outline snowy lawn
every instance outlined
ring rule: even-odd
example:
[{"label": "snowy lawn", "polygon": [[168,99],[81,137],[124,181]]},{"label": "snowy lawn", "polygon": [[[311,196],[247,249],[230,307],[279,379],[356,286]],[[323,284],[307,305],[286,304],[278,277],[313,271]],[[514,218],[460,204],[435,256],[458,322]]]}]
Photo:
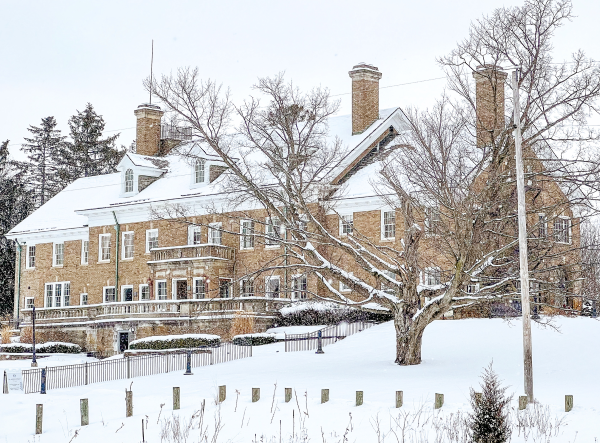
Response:
[{"label": "snowy lawn", "polygon": [[[377,418],[381,434],[388,433],[392,419],[400,411],[413,410],[424,404],[427,411],[431,412],[435,393],[445,394],[445,404],[438,414],[443,417],[458,410],[469,411],[469,388],[478,386],[483,367],[494,361],[494,368],[515,398],[523,393],[521,323],[517,320],[509,324],[499,319],[472,319],[455,321],[438,321],[428,327],[424,336],[423,363],[417,366],[401,367],[394,364],[394,332],[392,322],[377,326],[326,347],[324,355],[316,355],[313,351],[285,353],[283,343],[254,347],[253,357],[218,365],[195,368],[193,376],[185,376],[180,372],[51,391],[47,394],[3,395],[0,404],[0,442],[101,442],[142,442],[141,423],[147,418],[146,442],[160,442],[161,421],[172,416],[172,387],[181,386],[181,409],[174,414],[186,421],[206,399],[206,423],[213,430],[216,408],[214,400],[219,385],[227,385],[227,397],[220,410],[222,428],[218,442],[280,442],[289,442],[292,432],[299,434],[299,415],[304,417],[304,426],[312,442],[398,442],[394,433],[378,439],[375,431]],[[534,389],[537,400],[550,408],[553,416],[566,417],[560,435],[550,440],[558,442],[600,442],[600,390],[598,386],[600,321],[586,318],[562,318],[556,322],[561,331],[533,326],[534,362]],[[35,403],[44,403],[43,435],[34,439]],[[80,398],[89,398],[90,426],[79,428],[79,402]],[[134,417],[125,419],[125,392],[133,381]],[[404,407],[397,411],[394,407],[395,390],[404,390]],[[564,394],[574,394],[574,410],[564,414]],[[284,402],[284,387],[292,387],[298,395],[289,403]],[[364,390],[364,406],[354,407],[355,390]],[[261,400],[255,404],[250,401],[252,387],[261,388]],[[330,402],[320,405],[321,388],[330,389]],[[14,368],[19,362],[1,361],[0,368]],[[197,442],[199,433],[196,428],[187,442]],[[352,425],[346,436],[347,440],[341,440],[351,419]],[[57,357],[50,357],[45,363],[54,364]],[[518,442],[525,440],[515,435],[511,441]],[[274,406],[272,407],[275,382],[277,386]],[[236,389],[240,392],[236,410]],[[73,363],[73,356],[64,357]]]}]

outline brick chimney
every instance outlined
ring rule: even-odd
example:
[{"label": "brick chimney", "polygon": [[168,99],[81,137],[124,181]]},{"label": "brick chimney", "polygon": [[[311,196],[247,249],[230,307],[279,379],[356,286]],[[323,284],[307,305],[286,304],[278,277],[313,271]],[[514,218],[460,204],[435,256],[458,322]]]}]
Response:
[{"label": "brick chimney", "polygon": [[377,67],[361,62],[353,67],[349,74],[352,80],[352,133],[353,135],[362,133],[375,121],[379,118],[379,81],[382,76]]},{"label": "brick chimney", "polygon": [[141,104],[134,112],[137,119],[136,132],[136,153],[149,156],[154,156],[158,154],[159,150],[161,135],[161,118],[164,113],[159,106],[151,104]]},{"label": "brick chimney", "polygon": [[490,65],[479,66],[477,71],[472,73],[476,83],[476,129],[477,147],[489,146],[493,140],[505,127],[505,81],[508,75],[501,68]]}]

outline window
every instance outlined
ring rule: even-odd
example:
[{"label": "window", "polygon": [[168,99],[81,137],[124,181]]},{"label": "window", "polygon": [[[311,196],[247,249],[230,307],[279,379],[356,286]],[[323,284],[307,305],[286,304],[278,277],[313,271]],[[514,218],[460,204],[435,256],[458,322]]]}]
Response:
[{"label": "window", "polygon": [[192,225],[188,226],[188,245],[197,245],[202,243],[201,238],[201,228],[198,226],[197,226]]},{"label": "window", "polygon": [[426,216],[424,225],[425,227],[425,232],[428,234],[433,234],[437,233],[439,225],[441,221],[440,213],[439,208],[435,207],[427,207],[426,210]]},{"label": "window", "polygon": [[340,233],[341,235],[345,235],[352,234],[353,232],[353,214],[349,214],[351,215],[342,215],[340,221]]},{"label": "window", "polygon": [[473,283],[471,283],[466,286],[466,292],[469,294],[474,294],[478,292],[479,290],[479,284]]},{"label": "window", "polygon": [[193,298],[196,299],[204,299],[206,296],[206,280],[203,276],[202,278],[194,278],[193,294]]},{"label": "window", "polygon": [[382,235],[383,239],[395,239],[395,211],[387,211],[383,212],[382,221]]},{"label": "window", "polygon": [[99,239],[99,261],[106,262],[110,261],[110,240],[111,234],[100,234]]},{"label": "window", "polygon": [[28,246],[27,249],[26,264],[26,268],[29,269],[35,268],[35,256],[36,246],[34,245],[32,246]]},{"label": "window", "polygon": [[201,159],[197,159],[194,165],[194,182],[197,183],[201,183],[205,182],[205,161]]},{"label": "window", "polygon": [[231,295],[231,279],[219,279],[219,297],[224,298],[229,298]]},{"label": "window", "polygon": [[[351,290],[351,288],[342,282],[340,280],[340,285],[339,285],[341,293],[342,292],[350,292]],[[349,276],[352,277],[353,275],[353,273],[349,273]]]},{"label": "window", "polygon": [[441,272],[439,268],[434,267],[430,267],[425,269],[424,278],[424,284],[428,286],[433,286],[442,284],[441,283]]},{"label": "window", "polygon": [[167,284],[166,280],[158,280],[160,281],[156,281],[156,299],[159,300],[166,300],[167,298]]},{"label": "window", "polygon": [[240,288],[241,296],[244,297],[251,297],[255,295],[254,292],[254,283],[253,279],[242,279],[240,283]]},{"label": "window", "polygon": [[123,232],[122,237],[122,259],[133,259],[134,253],[134,234],[133,230],[128,232]]},{"label": "window", "polygon": [[80,296],[80,305],[88,305],[88,294],[86,293],[81,293]]},{"label": "window", "polygon": [[88,264],[89,256],[89,241],[87,240],[82,240],[82,244],[81,263],[84,264]]},{"label": "window", "polygon": [[47,283],[45,286],[45,299],[44,303],[45,307],[53,307],[70,306],[70,282],[57,282],[55,283]]},{"label": "window", "polygon": [[53,266],[63,266],[64,262],[64,243],[55,243],[53,246]]},{"label": "window", "polygon": [[242,220],[240,224],[240,249],[254,249],[254,239],[255,241],[254,232],[254,222],[251,220]]},{"label": "window", "polygon": [[104,303],[112,303],[117,301],[116,298],[116,291],[114,286],[110,286],[108,287],[104,287],[103,290],[103,297]]},{"label": "window", "polygon": [[280,280],[279,276],[268,276],[265,280],[265,293],[266,297],[271,298],[280,298]]},{"label": "window", "polygon": [[571,243],[571,232],[570,219],[562,216],[555,219],[554,224],[554,233],[555,241],[561,243]]},{"label": "window", "polygon": [[297,275],[292,277],[292,299],[307,299],[307,275]]},{"label": "window", "polygon": [[266,219],[266,223],[265,230],[266,228],[266,233],[265,246],[272,246],[279,247],[278,239],[281,239],[281,221],[276,217],[271,217]]},{"label": "window", "polygon": [[25,308],[28,309],[32,309],[34,306],[34,297],[26,297],[25,300]]},{"label": "window", "polygon": [[146,252],[148,253],[154,248],[158,248],[158,229],[149,229],[151,230],[146,230]]},{"label": "window", "polygon": [[134,177],[133,170],[131,169],[127,169],[125,173],[125,191],[123,192],[128,193],[133,192],[134,188]]},{"label": "window", "polygon": [[545,214],[538,214],[538,237],[541,239],[546,239],[547,237],[548,231],[547,222],[547,218]]},{"label": "window", "polygon": [[222,225],[219,221],[219,223],[210,223],[209,225],[208,238],[210,244],[215,244],[220,245],[222,241]]},{"label": "window", "polygon": [[140,285],[139,286],[139,299],[142,300],[149,300],[150,298],[149,284],[142,284]]}]

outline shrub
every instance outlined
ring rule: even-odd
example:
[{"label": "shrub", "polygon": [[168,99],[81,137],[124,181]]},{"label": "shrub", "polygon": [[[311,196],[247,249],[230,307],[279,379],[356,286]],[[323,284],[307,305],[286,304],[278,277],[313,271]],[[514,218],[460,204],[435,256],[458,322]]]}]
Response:
[{"label": "shrub", "polygon": [[23,343],[14,343],[10,344],[6,344],[0,345],[0,349],[2,352],[13,353],[31,353],[32,351],[32,345]]},{"label": "shrub", "polygon": [[257,346],[269,344],[277,342],[282,340],[277,338],[275,334],[259,333],[254,334],[248,334],[238,335],[233,338],[232,343],[236,345],[245,346]]},{"label": "shrub", "polygon": [[206,334],[185,334],[183,335],[175,335],[157,336],[149,337],[132,341],[129,346],[129,349],[140,349],[157,350],[172,349],[189,348],[207,346],[220,346],[220,337],[216,335]]},{"label": "shrub", "polygon": [[[36,345],[36,352],[41,353],[81,353],[82,349],[79,345],[71,343],[53,342],[49,342]],[[0,349],[2,352],[13,353],[32,353],[33,348],[31,344],[25,343],[14,343],[8,344],[0,345]]]},{"label": "shrub", "polygon": [[3,344],[8,344],[10,343],[11,333],[11,327],[8,325],[3,325],[0,331],[0,343]]},{"label": "shrub", "polygon": [[326,302],[297,302],[283,308],[279,311],[273,323],[273,327],[304,325],[331,325],[338,324],[343,321],[350,323],[361,321],[379,323],[391,320],[393,317],[389,310],[383,310],[376,312],[342,306],[334,303]]}]

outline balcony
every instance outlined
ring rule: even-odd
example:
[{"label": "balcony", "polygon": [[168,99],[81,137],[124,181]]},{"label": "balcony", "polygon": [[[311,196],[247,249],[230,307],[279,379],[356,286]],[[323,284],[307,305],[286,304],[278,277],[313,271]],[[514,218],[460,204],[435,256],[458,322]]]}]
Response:
[{"label": "balcony", "polygon": [[235,251],[233,248],[221,245],[211,244],[201,244],[197,245],[192,245],[157,248],[151,249],[152,258],[147,264],[154,264],[174,262],[181,262],[199,260],[221,260],[232,261],[235,256]]}]

